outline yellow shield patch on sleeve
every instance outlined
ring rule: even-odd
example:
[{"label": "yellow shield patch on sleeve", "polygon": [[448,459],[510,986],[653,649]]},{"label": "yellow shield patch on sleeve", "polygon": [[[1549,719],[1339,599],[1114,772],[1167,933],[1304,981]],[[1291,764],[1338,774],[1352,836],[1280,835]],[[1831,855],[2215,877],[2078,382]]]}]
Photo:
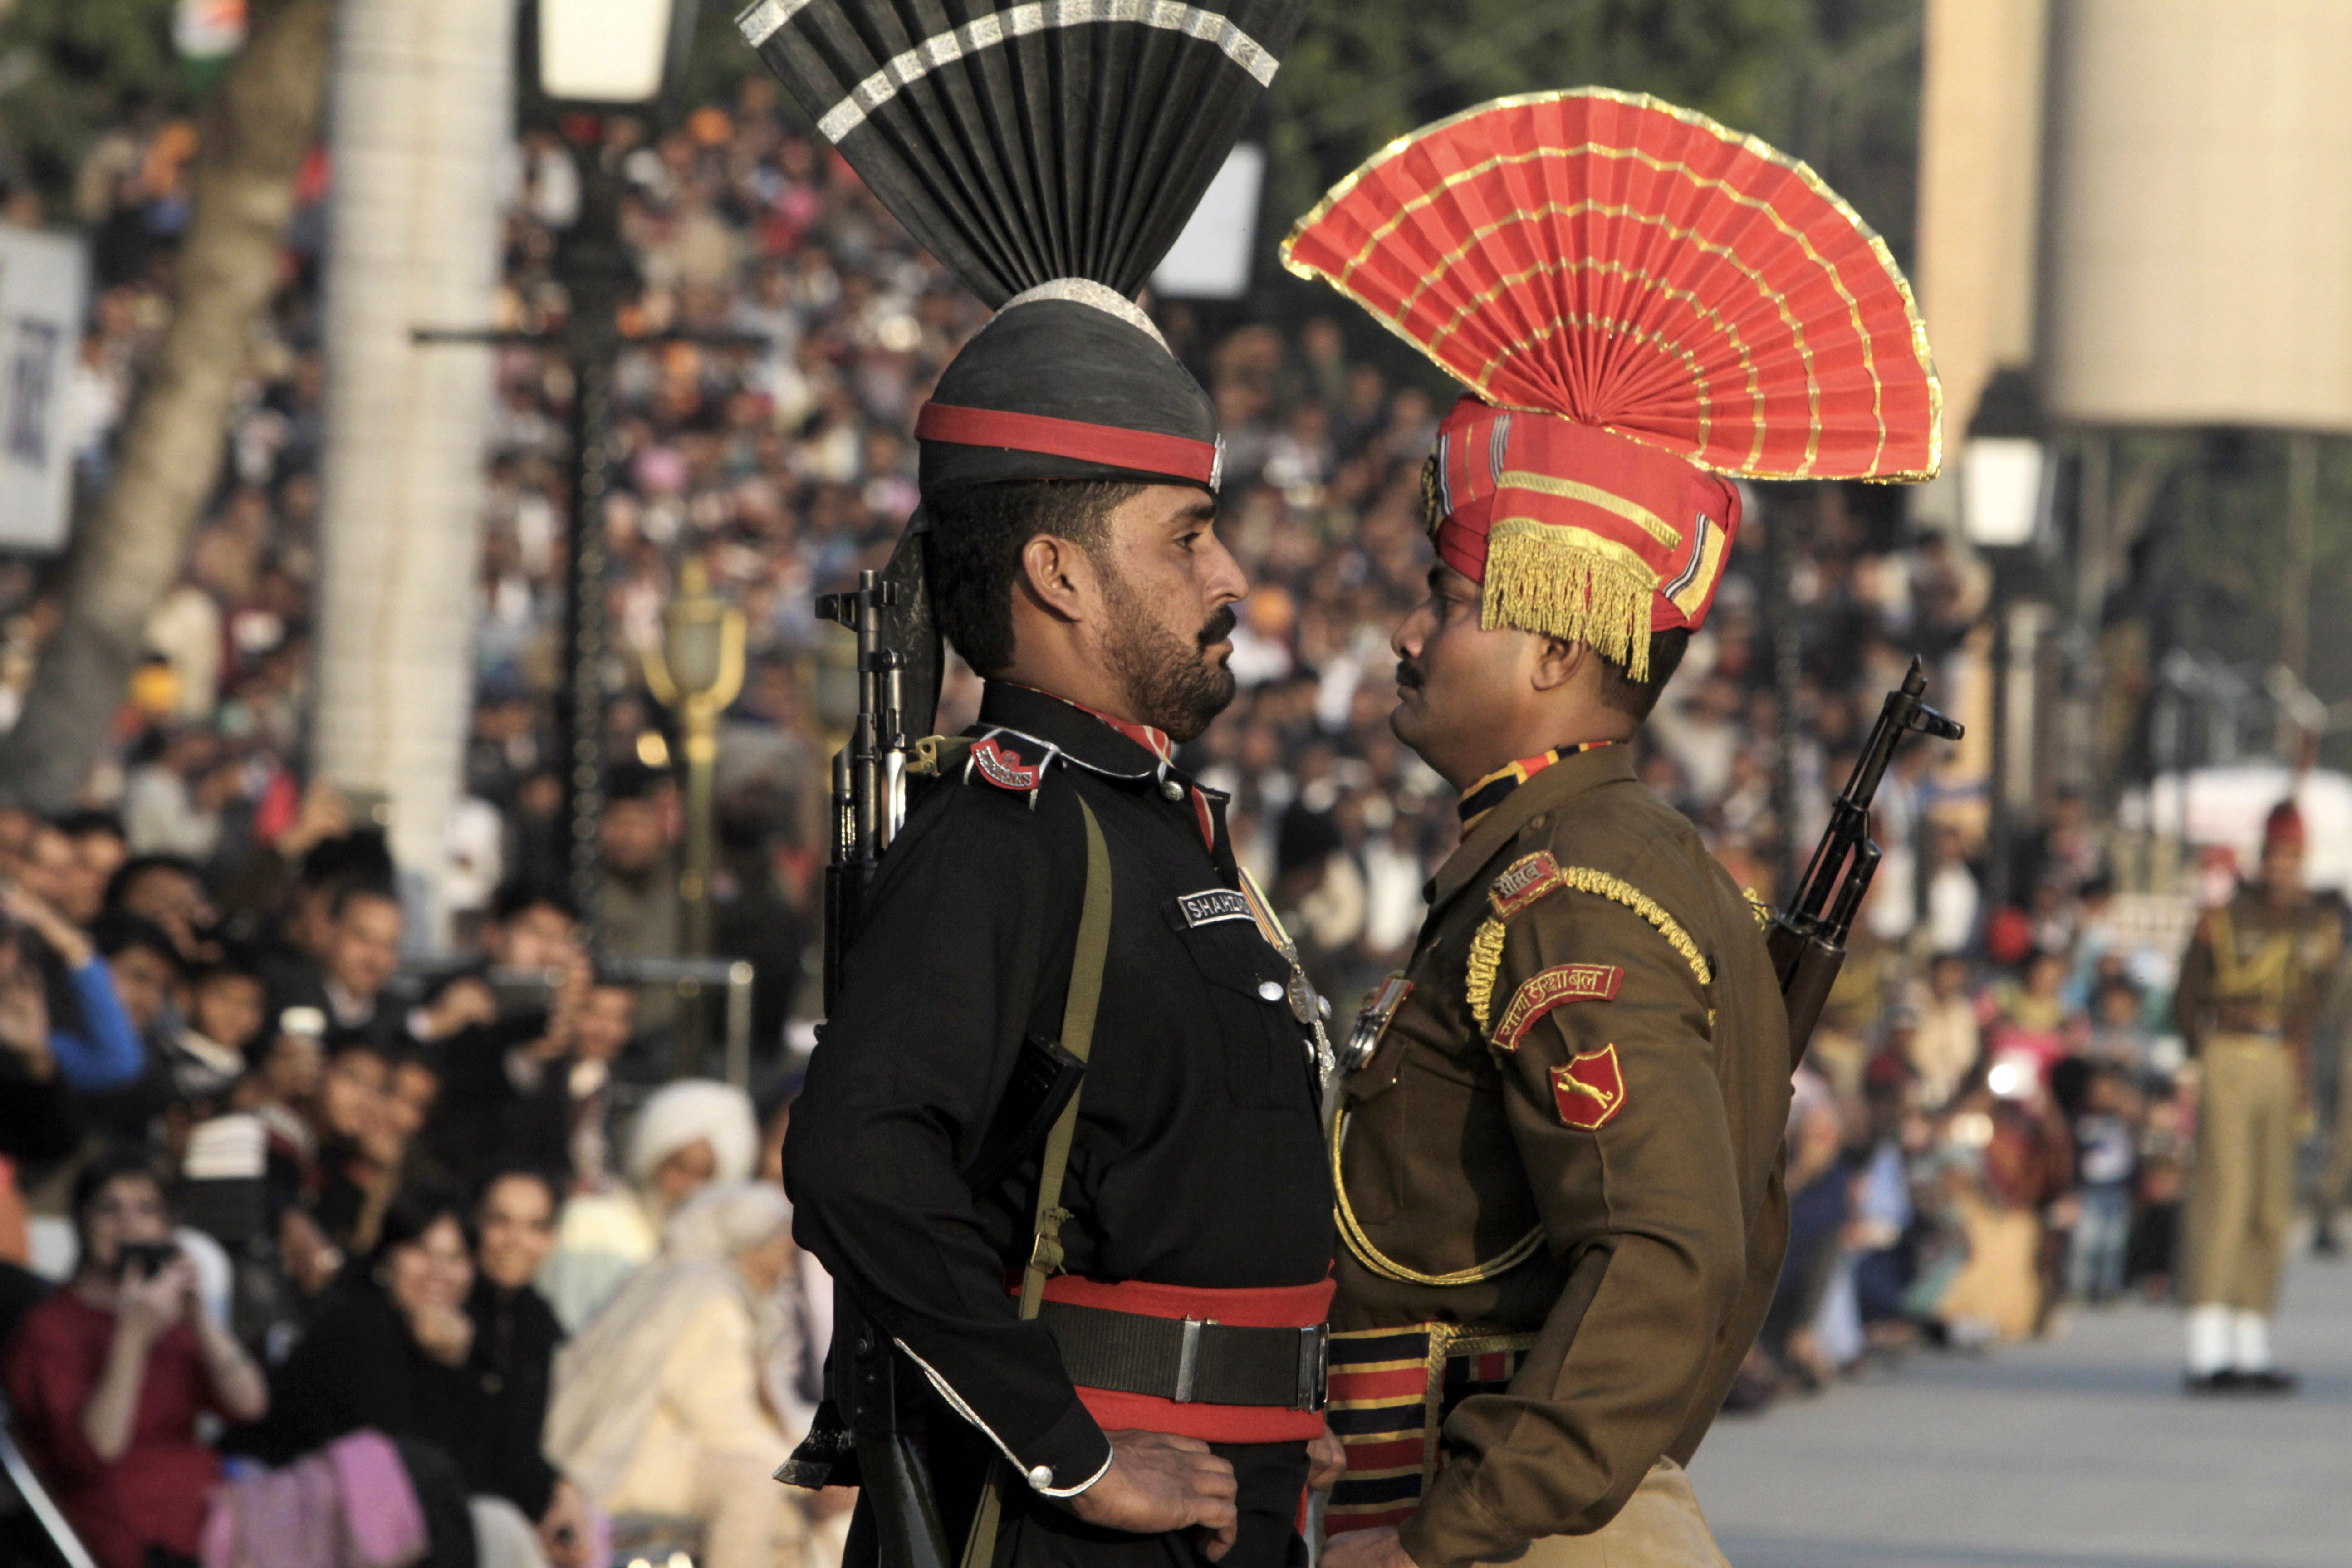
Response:
[{"label": "yellow shield patch on sleeve", "polygon": [[1613,1043],[1598,1051],[1578,1055],[1567,1064],[1552,1068],[1550,1075],[1558,1113],[1565,1125],[1589,1131],[1598,1130],[1622,1110],[1627,1095],[1616,1047]]}]

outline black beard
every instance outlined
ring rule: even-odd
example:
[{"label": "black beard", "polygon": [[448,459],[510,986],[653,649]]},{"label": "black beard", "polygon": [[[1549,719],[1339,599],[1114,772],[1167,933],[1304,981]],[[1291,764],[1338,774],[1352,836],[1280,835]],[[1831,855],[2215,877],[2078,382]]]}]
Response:
[{"label": "black beard", "polygon": [[1179,743],[1193,739],[1234,700],[1238,683],[1230,669],[1210,664],[1206,649],[1229,636],[1237,619],[1231,606],[1221,607],[1190,643],[1155,618],[1141,596],[1133,593],[1123,576],[1105,573],[1104,584],[1112,622],[1106,658],[1126,693],[1130,710],[1139,721],[1161,730]]}]

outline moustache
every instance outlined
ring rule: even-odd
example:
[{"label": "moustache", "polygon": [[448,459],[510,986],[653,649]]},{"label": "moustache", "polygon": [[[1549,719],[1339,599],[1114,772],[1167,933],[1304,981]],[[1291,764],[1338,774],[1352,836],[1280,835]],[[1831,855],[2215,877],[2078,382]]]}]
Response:
[{"label": "moustache", "polygon": [[1203,626],[1198,637],[1198,645],[1204,649],[1216,643],[1227,640],[1237,626],[1237,615],[1230,605],[1219,608]]},{"label": "moustache", "polygon": [[1402,688],[1418,689],[1423,685],[1423,676],[1417,664],[1408,659],[1399,659],[1396,670],[1396,684]]}]

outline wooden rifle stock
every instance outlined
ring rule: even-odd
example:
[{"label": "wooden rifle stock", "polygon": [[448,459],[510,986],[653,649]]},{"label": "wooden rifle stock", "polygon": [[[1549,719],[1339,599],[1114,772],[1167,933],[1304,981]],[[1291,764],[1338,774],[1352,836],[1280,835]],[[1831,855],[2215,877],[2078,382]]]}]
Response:
[{"label": "wooden rifle stock", "polygon": [[1897,745],[1907,731],[1949,740],[1962,738],[1964,727],[1923,703],[1927,677],[1923,661],[1915,658],[1900,688],[1889,693],[1845,788],[1832,806],[1830,823],[1790,902],[1773,915],[1766,941],[1781,989],[1789,1026],[1792,1068],[1801,1062],[1844,960],[1847,939],[1882,856],[1868,836],[1868,810]]}]

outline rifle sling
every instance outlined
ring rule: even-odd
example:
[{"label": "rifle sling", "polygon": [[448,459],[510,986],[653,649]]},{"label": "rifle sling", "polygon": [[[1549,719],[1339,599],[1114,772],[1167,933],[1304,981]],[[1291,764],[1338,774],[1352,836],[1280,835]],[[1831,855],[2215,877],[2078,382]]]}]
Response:
[{"label": "rifle sling", "polygon": [[[1087,1060],[1108,956],[1113,902],[1112,871],[1106,842],[1094,813],[1081,795],[1078,800],[1087,835],[1087,880],[1062,1027],[1061,1047],[1082,1064]],[[1059,1205],[1083,1088],[1083,1079],[1054,1123],[1043,1150],[1031,1255],[1024,1270],[1018,1316],[1024,1321],[1037,1318],[1046,1279],[1059,1269],[1064,1257],[1059,1230],[1071,1215]],[[993,1556],[1000,1524],[1006,1465],[1000,1459],[992,1464],[963,1555],[961,1568],[988,1568]]]}]

